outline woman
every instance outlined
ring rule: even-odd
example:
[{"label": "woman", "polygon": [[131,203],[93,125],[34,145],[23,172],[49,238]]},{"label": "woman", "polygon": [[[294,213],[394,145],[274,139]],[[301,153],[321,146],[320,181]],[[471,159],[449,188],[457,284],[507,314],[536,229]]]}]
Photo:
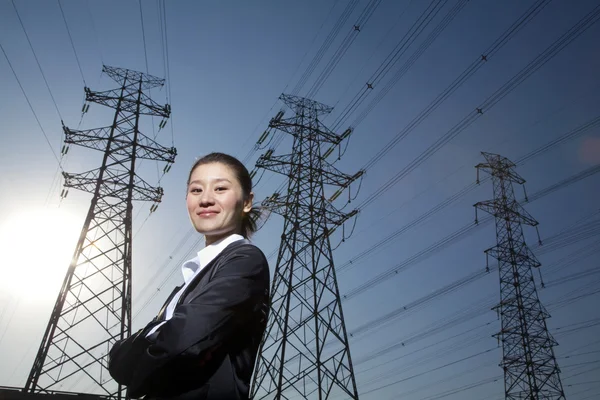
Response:
[{"label": "woman", "polygon": [[155,318],[145,327],[130,337],[115,344],[109,353],[109,372],[117,382],[127,386],[127,396],[135,398],[143,396],[153,399],[248,399],[251,376],[259,345],[266,326],[269,297],[269,273],[267,261],[263,253],[247,240],[256,228],[252,204],[253,196],[251,179],[247,170],[239,160],[221,153],[212,153],[198,160],[192,168],[188,179],[186,201],[190,219],[195,229],[205,236],[206,247],[194,258],[181,266],[185,284],[175,289]]}]

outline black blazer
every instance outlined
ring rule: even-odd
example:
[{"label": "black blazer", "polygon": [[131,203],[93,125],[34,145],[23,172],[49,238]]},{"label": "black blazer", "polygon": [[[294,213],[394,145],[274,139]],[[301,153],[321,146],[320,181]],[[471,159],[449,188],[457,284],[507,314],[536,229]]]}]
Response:
[{"label": "black blazer", "polygon": [[118,383],[127,386],[127,396],[137,398],[146,395],[146,399],[175,399],[179,400],[198,399],[248,399],[250,382],[259,345],[266,326],[269,306],[269,273],[267,260],[262,252],[247,240],[240,240],[229,245],[194,277],[180,298],[174,310],[173,316],[148,338],[146,336],[150,329],[164,320],[164,309],[172,297],[181,287],[175,289],[157,316],[145,327],[126,339],[117,342],[109,352],[109,372]]}]

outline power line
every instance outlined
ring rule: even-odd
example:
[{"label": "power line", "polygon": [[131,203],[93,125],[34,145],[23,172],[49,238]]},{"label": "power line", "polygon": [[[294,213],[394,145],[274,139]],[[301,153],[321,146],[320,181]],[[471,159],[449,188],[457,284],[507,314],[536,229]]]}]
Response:
[{"label": "power line", "polygon": [[[24,24],[21,18],[17,8],[13,0],[11,0],[14,9],[20,24],[27,40],[30,48],[35,59],[40,72],[42,76],[49,94],[51,98],[60,120],[64,126],[63,119],[56,101],[53,95],[46,77],[43,71],[43,69],[32,44]],[[49,197],[53,190],[54,183],[59,175],[59,173],[62,169],[61,163],[66,155],[62,152],[59,160],[57,169],[54,175],[52,183],[45,201],[43,205],[47,205]]]},{"label": "power line", "polygon": [[[479,269],[470,274],[458,279],[419,298],[401,306],[379,317],[377,317],[365,322],[356,328],[350,330],[350,337],[356,337],[362,335],[373,329],[379,328],[383,325],[414,312],[435,300],[463,288],[472,283],[489,275],[493,272],[498,270],[498,265],[489,266],[485,269]],[[552,286],[560,285],[570,281],[583,278],[600,272],[599,268],[591,268],[584,271],[567,275],[560,278],[553,282]],[[581,249],[578,249],[572,254],[577,256],[575,261],[579,261],[594,254],[598,251],[599,246],[594,246],[591,251],[587,251],[583,254],[585,257],[580,256]],[[541,247],[546,253],[558,250],[563,247],[559,241],[556,241],[552,244]],[[555,267],[551,268],[545,267],[546,272],[560,268],[564,270],[568,266],[567,262],[569,258],[565,257],[558,262]],[[578,230],[578,226],[568,230],[563,230],[554,236],[568,239],[572,232]],[[600,228],[592,234],[597,237],[600,233]],[[532,246],[533,249],[540,248],[539,244],[538,246]]]},{"label": "power line", "polygon": [[[281,92],[286,92],[294,77],[300,68],[314,43],[319,35],[327,20],[328,20],[332,13],[339,0],[335,0],[332,6],[314,36],[312,40],[300,61],[297,64],[296,68],[292,74],[283,91]],[[271,107],[265,114],[261,119],[256,126],[248,136],[246,140],[241,147],[244,148],[247,144],[255,135],[259,128],[263,123],[268,116],[271,115],[272,111],[278,103],[280,99],[276,99]],[[248,152],[241,162],[245,164],[249,162],[251,157],[255,154],[258,149],[258,145],[254,145]]]},{"label": "power line", "polygon": [[[465,337],[465,334],[470,333],[474,330],[490,325],[490,322],[465,331],[463,331],[458,334],[453,336],[453,338],[460,337],[463,339],[459,343],[465,343],[470,346],[474,343],[486,338],[487,335],[477,334],[472,336],[481,337],[477,341],[470,337]],[[577,323],[570,324],[557,328],[556,330],[567,328],[574,326],[581,326],[575,329],[581,330],[588,327],[590,322],[597,322],[597,318],[593,320],[584,321]],[[562,358],[567,358],[596,353],[593,351],[583,353],[575,353]],[[428,387],[434,387],[448,379],[444,378],[433,383],[429,383]],[[423,388],[404,393],[402,393],[402,397],[412,394],[425,388],[424,386]],[[440,358],[440,353],[438,350],[431,359],[436,360]],[[404,370],[412,369],[416,360],[411,360],[409,366]],[[394,361],[405,356],[416,353],[417,351],[412,352],[392,360]],[[562,336],[562,333],[558,332],[555,336]],[[435,346],[439,343],[437,342],[427,347]],[[589,346],[588,343],[581,348]],[[462,377],[464,375],[464,371],[461,374]]]},{"label": "power line", "polygon": [[405,337],[399,339],[390,344],[387,344],[371,351],[368,355],[357,360],[356,365],[359,365],[385,355],[389,354],[393,351],[403,348],[409,345],[420,341],[428,337],[433,336],[448,329],[462,324],[483,315],[488,312],[494,303],[494,299],[487,295],[486,297],[479,299],[465,308],[459,311],[435,321],[419,331],[413,332]]},{"label": "power line", "polygon": [[489,378],[470,384],[464,385],[454,389],[450,390],[434,395],[423,398],[420,400],[437,400],[454,394],[461,393],[492,383],[494,383],[502,379],[502,376],[497,376]]},{"label": "power line", "polygon": [[356,127],[368,116],[379,103],[413,66],[423,54],[434,42],[437,38],[456,17],[468,3],[468,0],[461,0],[452,8],[415,51],[410,57],[397,71],[387,84],[381,89],[373,100],[369,104],[355,119],[350,126]]},{"label": "power line", "polygon": [[[472,191],[477,187],[476,183],[472,183],[433,208],[427,212],[380,241],[343,264],[338,268],[338,272],[342,272],[353,266],[356,262],[372,253],[381,247],[391,242],[410,229],[416,226],[438,212],[457,201]],[[600,115],[589,120],[570,131],[566,132],[555,139],[532,151],[524,155],[517,160],[517,165],[522,165],[536,157],[544,154],[553,148],[576,138],[587,132],[591,129],[600,125]],[[558,110],[554,110],[549,114],[554,115]],[[451,173],[450,175],[454,174],[463,167]],[[374,222],[375,226],[379,222]],[[382,220],[388,217],[384,216]],[[282,190],[281,186],[278,191]],[[446,180],[446,177],[441,180]]]},{"label": "power line", "polygon": [[497,349],[494,347],[462,358],[433,368],[426,371],[403,378],[367,391],[360,393],[363,395],[375,392],[380,390],[406,381],[412,379],[425,375],[450,366],[453,366],[462,362],[467,361],[485,354],[491,353],[489,352],[493,351]]},{"label": "power line", "polygon": [[[554,262],[545,266],[543,270],[547,273],[552,272],[561,272],[557,269],[562,269],[585,260],[600,250],[600,242],[592,245],[586,244],[565,256]],[[600,226],[599,224],[595,231],[589,232],[586,237],[581,238],[584,240],[600,234]],[[552,286],[549,281],[545,286],[546,287]],[[557,248],[562,248],[562,245],[558,245]],[[546,245],[542,248],[545,249]],[[542,252],[538,252],[539,255]]]},{"label": "power line", "polygon": [[[333,124],[333,130],[338,129],[347,119],[365,100],[373,91],[396,64],[409,48],[429,25],[445,5],[447,1],[433,0],[417,19],[380,65],[378,67],[364,85],[342,111]],[[454,18],[467,3],[467,0],[460,0],[447,14],[425,40],[420,47],[398,71],[392,80],[397,82],[401,77],[419,57],[426,49]],[[384,88],[390,87],[377,95],[379,100],[370,104],[371,109],[383,98],[395,83],[388,83]],[[351,124],[355,129],[357,124]]]},{"label": "power line", "polygon": [[[493,295],[489,295],[484,298],[476,301],[464,309],[456,312],[453,316],[449,316],[441,320],[436,321],[418,332],[414,332],[408,336],[383,347],[375,354],[371,351],[368,356],[360,360],[356,365],[378,358],[398,349],[404,349],[407,345],[412,344],[432,335],[466,322],[484,314],[488,312],[488,307],[481,304],[488,305],[495,303]],[[462,338],[461,343],[466,341],[470,344],[480,341],[473,338],[465,337],[465,333],[472,333],[476,330],[489,326],[492,322],[487,322],[445,339],[385,362],[385,364],[416,353],[427,348],[435,346],[442,342],[458,337]],[[599,324],[598,317],[594,319],[565,325],[558,328],[557,336],[580,331]],[[581,288],[570,293],[566,296],[568,301],[578,300],[584,297],[579,295],[574,298],[569,298],[572,294],[580,292]],[[454,350],[458,350],[456,343],[447,350],[446,355]],[[361,370],[363,373],[376,367],[380,367],[383,364],[379,363],[374,367]],[[435,359],[439,359],[442,353],[437,350]],[[411,369],[415,365],[416,359],[410,362]],[[484,338],[480,333],[473,336]],[[551,304],[549,309],[554,310],[554,304]],[[387,368],[385,375],[392,373]],[[385,374],[380,374],[377,380]],[[567,330],[563,329],[571,328]]]},{"label": "power line", "polygon": [[143,42],[144,54],[145,59],[146,73],[149,73],[148,62],[147,51],[145,34],[144,23],[143,13],[141,0],[138,0],[139,5],[140,17],[142,33]]},{"label": "power line", "polygon": [[553,185],[543,190],[538,192],[529,198],[529,202],[534,201],[555,191],[562,187],[566,184],[571,184],[579,181],[600,172],[600,164],[591,167],[579,173],[575,176],[568,178]]},{"label": "power line", "polygon": [[[145,61],[146,73],[149,74],[149,69],[148,62],[146,41],[144,23],[143,10],[141,0],[138,0],[140,16],[142,34],[144,54]],[[133,236],[134,237],[139,233],[146,223],[151,216],[152,212],[150,212],[142,222],[140,226]],[[154,116],[152,116],[151,119],[152,121],[153,139],[156,140],[158,134],[155,129]],[[159,185],[162,178],[160,175],[158,161],[155,162],[156,165],[157,181]],[[134,223],[137,219],[142,211],[142,208],[139,208],[134,218]],[[149,93],[152,97],[152,91],[150,88]],[[140,167],[143,160],[142,159],[138,165]]]},{"label": "power line", "polygon": [[[182,255],[175,264],[169,273],[157,287],[155,292],[151,295],[137,311],[132,317],[132,320],[135,320],[146,307],[154,300],[161,290],[180,268],[184,261],[189,259],[191,254],[195,248],[197,248],[204,239],[203,237],[198,237],[194,243],[187,252]],[[149,288],[155,277],[157,277],[159,270],[154,276],[144,287],[138,297],[142,296],[141,294]],[[189,237],[188,235],[185,239],[186,242]],[[169,256],[169,260],[172,260],[172,256]]]},{"label": "power line", "polygon": [[[373,287],[397,275],[416,263],[421,261],[451,244],[473,233],[475,229],[487,225],[493,221],[493,217],[487,217],[479,221],[479,225],[467,224],[400,263],[395,265],[379,274],[375,277],[365,281],[342,296],[344,300],[348,300]],[[598,165],[584,170],[534,194],[529,200],[531,202],[549,194],[555,191],[569,186],[581,180],[600,172],[600,165]]]},{"label": "power line", "polygon": [[593,354],[600,353],[600,350],[597,350],[593,351],[589,351],[581,353],[574,354],[570,354],[566,356],[561,357],[559,358],[567,359],[575,357],[588,355]]},{"label": "power line", "polygon": [[23,22],[20,16],[17,8],[13,0],[11,0],[14,9],[21,26],[26,37],[31,50],[37,64],[46,86],[61,121],[61,123],[63,119],[51,90],[40,63],[38,59]]},{"label": "power line", "polygon": [[97,32],[95,24],[93,15],[89,4],[89,0],[87,0],[86,3],[86,7],[88,11],[90,18],[92,29],[94,33],[94,38],[95,36],[97,47],[98,45],[98,50],[100,54],[100,57],[102,65],[104,65],[103,53],[101,48],[99,36]]},{"label": "power line", "polygon": [[[370,0],[363,10],[357,22],[353,27],[350,32],[338,47],[334,54],[325,68],[317,78],[315,85],[311,88],[310,92],[321,87],[329,75],[337,65],[354,40],[357,34],[366,23],[379,4],[380,0]],[[347,20],[357,3],[352,2],[348,5],[332,31],[313,60],[311,64],[303,76],[303,80],[298,82],[294,90],[291,94],[296,96],[304,86],[327,50],[339,32],[344,22]],[[273,140],[272,149],[278,148],[285,136],[282,132],[278,132],[276,137]]]},{"label": "power line", "polygon": [[[480,300],[475,302],[470,307],[455,313],[455,316],[432,324],[424,329],[414,333],[409,336],[380,349],[378,352],[360,360],[357,365],[374,359],[387,354],[391,351],[402,348],[423,338],[439,332],[474,318],[489,310],[487,307],[477,307],[482,301]],[[562,331],[556,335],[579,331],[600,324],[599,319],[595,319],[569,324],[556,329]],[[461,337],[463,339],[460,343],[464,342],[472,344],[481,340],[474,340],[470,337],[465,338],[464,335],[480,328],[489,326],[492,322],[487,322],[474,328],[472,327],[453,336],[451,338]],[[396,361],[401,358],[417,353],[428,347],[436,346],[440,342],[435,342],[434,344],[426,346],[410,353],[401,356],[387,362]],[[488,305],[494,303],[493,296],[486,296],[485,304]],[[392,385],[382,385],[362,394],[377,390]],[[439,359],[441,353],[437,350],[431,360]],[[388,371],[386,368],[386,374],[381,374],[376,377],[376,381],[386,376]],[[416,360],[411,360],[409,369],[413,369]],[[444,368],[438,366],[426,372],[432,372],[437,369]],[[407,379],[406,378],[396,381],[397,384]],[[486,338],[480,334],[476,334],[477,337]],[[374,368],[372,367],[360,372],[365,372]],[[560,330],[565,328],[572,328],[569,330]],[[377,363],[376,368],[382,365]],[[448,338],[441,341],[450,340]]]},{"label": "power line", "polygon": [[[385,371],[368,379],[362,378],[362,387],[369,386],[382,380],[392,378],[397,379],[400,373],[409,373],[414,371],[415,367],[428,364],[432,361],[436,361],[442,358],[466,349],[471,347],[475,344],[487,339],[491,336],[491,332],[483,332],[478,335],[465,335],[473,332],[470,330],[462,331],[463,335],[461,340],[453,344],[444,350],[437,349],[422,357],[410,360],[394,368],[390,369],[386,368]],[[441,383],[453,380],[458,376],[462,377],[467,374],[490,364],[488,360],[482,365],[476,365],[472,368],[462,370],[455,374],[446,376],[434,382],[429,381],[428,385],[419,387],[403,393],[401,398],[408,398],[408,396],[433,386],[437,387]],[[381,365],[396,361],[409,355],[418,353],[422,350],[429,347],[436,346],[438,342],[429,345],[377,365],[373,368],[380,368]],[[378,386],[369,390],[377,390]]]},{"label": "power line", "polygon": [[381,2],[381,0],[370,0],[356,22],[345,37],[335,53],[324,68],[311,87],[308,92],[307,97],[313,98],[322,87],[325,82],[337,66],[358,35],[362,30]]},{"label": "power line", "polygon": [[[600,124],[600,115],[591,120],[587,121],[581,125],[539,148],[535,149],[529,153],[523,156],[516,161],[516,165],[521,165],[538,156],[542,155],[556,146],[579,137],[586,132]],[[373,220],[369,225],[363,228],[358,233],[363,232],[373,226],[379,226],[382,222],[387,220],[389,216],[403,208],[407,204],[415,200],[431,190],[442,182],[446,182],[450,177],[455,175],[467,166],[466,162],[458,168],[443,176],[439,181],[420,192],[416,194],[410,199],[391,210],[377,220]],[[558,108],[550,110],[544,117],[555,116],[567,106],[563,105]],[[546,118],[538,118],[533,124],[516,132],[520,135]],[[595,93],[600,85],[590,86],[588,93]],[[484,151],[491,151],[502,143],[490,146]],[[578,102],[582,99],[578,99],[573,104]],[[471,161],[470,165],[476,161]],[[501,142],[505,143],[508,139]]]},{"label": "power line", "polygon": [[[598,289],[598,285],[600,285],[600,280],[596,280],[591,282],[583,287],[578,288],[561,297],[560,299],[553,303],[549,304],[549,309],[553,308],[555,310],[559,309],[590,296],[600,293],[600,289]],[[583,289],[593,289],[590,291],[584,293]]]},{"label": "power line", "polygon": [[[172,83],[170,76],[170,68],[169,53],[168,38],[167,19],[165,1],[163,0],[159,0],[162,1],[162,5],[164,25],[164,37],[165,47],[166,61],[166,65],[167,77],[166,75],[167,83],[167,103],[171,105],[172,99],[171,91]],[[172,145],[174,147],[174,130],[173,115],[170,115],[170,121]]]},{"label": "power line", "polygon": [[76,60],[85,88],[87,86],[83,72],[74,44],[70,31],[64,12],[61,4],[61,0],[57,0],[61,13],[70,41]]},{"label": "power line", "polygon": [[[309,50],[313,45],[317,38],[320,32],[324,26],[326,21],[328,20],[339,0],[335,0],[333,4],[319,28],[315,34],[312,40],[296,68],[285,87],[283,91],[285,93],[293,78],[297,72],[300,68],[309,52]],[[275,104],[279,101],[276,100]]]},{"label": "power line", "polygon": [[[483,333],[475,332],[483,328],[489,328],[490,324],[497,322],[494,320],[463,330],[458,333],[439,340],[410,352],[381,363],[376,364],[370,367],[358,370],[359,373],[364,373],[380,367],[383,365],[405,358],[411,355],[418,354],[423,351],[440,345],[440,344],[456,338],[461,338],[462,340],[458,342],[460,343],[464,342],[473,343],[476,337],[482,337]],[[439,354],[439,350],[435,350],[430,354]],[[456,343],[448,347],[456,347]]]},{"label": "power line", "polygon": [[515,35],[533,19],[543,8],[550,0],[539,0],[528,9],[508,28],[479,56],[445,89],[407,125],[362,168],[369,168],[376,163],[423,121],[452,94],[459,88],[471,77]]},{"label": "power line", "polygon": [[11,70],[25,98],[27,102],[29,107],[32,112],[41,131],[53,155],[59,166],[62,170],[61,162],[58,157],[52,145],[49,140],[47,135],[33,107],[14,69],[12,65],[8,56],[0,42],[0,49],[4,55]]},{"label": "power line", "polygon": [[9,317],[8,316],[8,321],[6,322],[6,326],[2,333],[2,335],[0,335],[0,343],[1,343],[8,329],[20,302],[21,298],[19,297],[18,297],[15,304],[12,309],[12,311]]},{"label": "power line", "polygon": [[[589,277],[596,274],[600,273],[600,267],[594,266],[578,273],[572,275],[566,278],[558,278],[545,284],[546,288],[566,283],[571,281]],[[598,253],[599,249],[595,249],[597,250],[591,254],[589,254],[587,258]]]},{"label": "power line", "polygon": [[334,106],[334,111],[340,102],[346,95],[352,86],[353,83],[357,82],[360,76],[362,75],[368,64],[374,57],[377,52],[387,38],[391,36],[392,31],[397,27],[405,13],[416,0],[410,0],[405,6],[399,14],[395,22],[390,27],[382,37],[378,44],[374,48],[370,55],[364,59],[365,61],[359,72],[354,75],[349,81],[350,83],[346,86],[346,90],[343,92]]},{"label": "power line", "polygon": [[[600,17],[600,5],[592,10],[528,64],[467,115],[447,132],[390,179],[365,199],[357,208],[361,209],[373,202],[394,186],[406,176],[476,121],[482,114],[490,109],[522,83],[535,72],[548,62],[568,45],[598,21]],[[381,159],[397,142],[387,145],[370,161],[362,168],[365,170],[373,166],[375,162]],[[396,138],[402,138],[399,134]]]},{"label": "power line", "polygon": [[[350,32],[338,47],[328,64],[318,77],[311,90],[320,88],[347,50],[354,40],[355,35],[353,33],[358,32],[368,21],[379,4],[381,0],[370,0],[363,10],[357,22]],[[292,91],[292,95],[297,95],[304,86],[331,45],[339,33],[340,29],[350,16],[359,1],[353,0],[346,7],[334,26]],[[284,139],[284,135],[280,132],[277,132],[276,136],[271,136],[268,144],[271,149],[276,149]],[[254,153],[261,148],[258,142],[247,154],[244,158],[244,163],[248,162]],[[262,122],[261,120],[254,131],[256,131]],[[271,109],[272,110],[278,102],[275,102]]]},{"label": "power line", "polygon": [[291,92],[292,95],[297,95],[306,83],[329,48],[352,13],[359,1],[357,0],[351,0],[347,5],[342,14],[338,19],[330,32],[305,71],[298,81],[296,85]]},{"label": "power line", "polygon": [[494,362],[486,361],[483,363],[476,364],[470,368],[461,370],[453,374],[437,380],[434,382],[430,382],[414,389],[397,394],[394,398],[405,398],[419,392],[436,387],[443,383],[456,380],[458,378],[463,378],[472,372],[478,371],[487,366],[493,365]]}]

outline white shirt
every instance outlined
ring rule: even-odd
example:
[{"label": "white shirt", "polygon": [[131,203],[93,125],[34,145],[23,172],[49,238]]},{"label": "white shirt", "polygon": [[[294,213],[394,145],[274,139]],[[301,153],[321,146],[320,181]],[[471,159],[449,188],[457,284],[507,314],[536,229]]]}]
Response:
[{"label": "white shirt", "polygon": [[151,329],[146,337],[153,333],[168,320],[172,318],[175,307],[179,299],[190,283],[199,272],[214,259],[230,244],[245,238],[238,234],[233,234],[207,246],[198,252],[196,257],[183,263],[181,268],[184,281],[185,282],[183,286],[171,300],[165,310],[165,320]]}]

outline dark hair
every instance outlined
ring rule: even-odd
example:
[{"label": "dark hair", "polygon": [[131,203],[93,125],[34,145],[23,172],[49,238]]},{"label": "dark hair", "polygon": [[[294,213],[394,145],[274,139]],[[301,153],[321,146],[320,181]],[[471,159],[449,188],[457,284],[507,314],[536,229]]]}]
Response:
[{"label": "dark hair", "polygon": [[[252,190],[252,180],[246,167],[236,158],[227,154],[217,152],[213,152],[198,159],[194,164],[190,171],[187,182],[188,186],[190,182],[192,173],[198,166],[211,163],[221,163],[228,166],[233,170],[235,175],[241,186],[244,202],[248,199]],[[242,222],[242,234],[245,238],[249,238],[257,229],[257,221],[261,214],[260,210],[253,206],[250,212],[247,213],[243,213]]]}]

